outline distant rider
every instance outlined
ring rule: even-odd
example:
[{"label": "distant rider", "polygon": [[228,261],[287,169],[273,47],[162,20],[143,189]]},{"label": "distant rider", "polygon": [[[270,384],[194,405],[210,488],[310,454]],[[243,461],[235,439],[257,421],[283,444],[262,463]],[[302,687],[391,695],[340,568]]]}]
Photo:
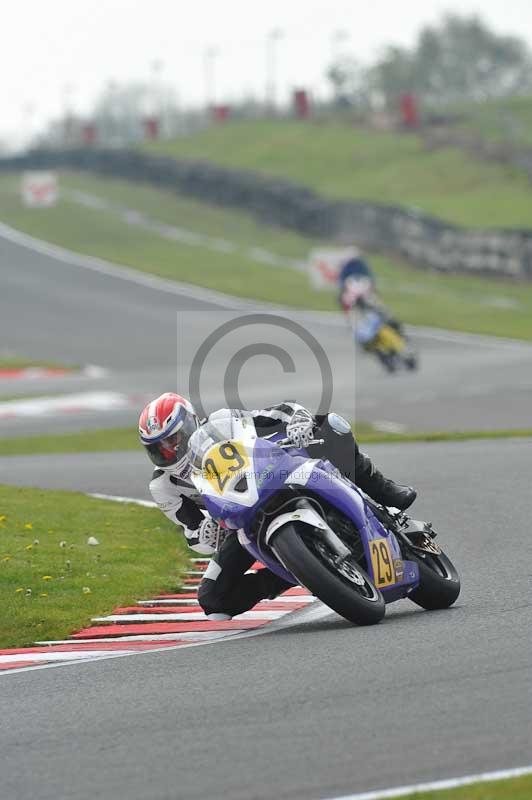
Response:
[{"label": "distant rider", "polygon": [[338,275],[339,297],[339,303],[346,314],[356,305],[365,300],[375,296],[376,284],[376,280],[373,271],[357,249],[353,248]]},{"label": "distant rider", "polygon": [[[264,598],[274,598],[290,585],[267,569],[262,569],[253,574],[245,574],[255,560],[239,543],[235,534],[231,535],[208,516],[201,497],[190,480],[191,468],[188,455],[189,440],[201,423],[191,403],[179,395],[167,392],[150,402],[141,413],[139,421],[139,437],[155,467],[149,487],[152,495],[159,508],[172,522],[182,526],[188,543],[193,550],[206,555],[216,553],[207,570],[198,592],[199,603],[206,614],[225,619],[243,613]],[[313,445],[312,457],[328,459],[348,478],[377,502],[404,510],[414,502],[417,493],[411,487],[401,486],[386,478],[374,466],[368,456],[360,452],[348,422],[336,414],[314,416],[305,408],[295,402],[284,402],[274,406],[251,412],[259,437],[281,431],[297,447],[305,448],[313,438],[325,440],[323,445]]]}]

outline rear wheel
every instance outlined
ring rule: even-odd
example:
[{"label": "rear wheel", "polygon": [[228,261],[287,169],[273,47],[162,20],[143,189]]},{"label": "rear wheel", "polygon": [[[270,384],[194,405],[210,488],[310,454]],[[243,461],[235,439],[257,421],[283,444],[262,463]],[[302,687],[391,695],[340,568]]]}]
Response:
[{"label": "rear wheel", "polygon": [[422,557],[410,551],[408,558],[417,562],[419,568],[420,582],[418,587],[407,596],[414,602],[427,610],[445,609],[451,606],[459,596],[460,590],[460,581],[457,571],[448,557],[442,552],[437,555],[429,553]]},{"label": "rear wheel", "polygon": [[375,624],[381,620],[385,613],[385,604],[382,595],[375,587],[368,576],[356,561],[354,556],[341,558],[321,536],[319,531],[308,526],[289,523],[279,529],[270,545],[277,557],[302,585],[308,589],[328,606],[346,619],[356,624],[365,625]]}]

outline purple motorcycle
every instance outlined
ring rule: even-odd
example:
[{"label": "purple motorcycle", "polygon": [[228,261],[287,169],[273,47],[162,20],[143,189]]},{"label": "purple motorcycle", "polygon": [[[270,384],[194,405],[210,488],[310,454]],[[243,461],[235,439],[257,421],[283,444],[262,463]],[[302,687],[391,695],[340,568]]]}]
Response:
[{"label": "purple motorcycle", "polygon": [[453,564],[434,541],[435,534],[430,523],[413,520],[404,513],[377,505],[366,497],[328,461],[312,459],[306,450],[298,449],[278,434],[263,438],[258,436],[251,416],[225,410],[214,415],[193,435],[190,444],[193,483],[202,495],[209,514],[228,529],[235,531],[242,546],[273,572],[295,585],[303,585],[329,607],[351,622],[362,625],[375,624],[383,618],[386,604],[405,597],[426,609],[443,609],[452,605],[460,593],[460,580]]}]

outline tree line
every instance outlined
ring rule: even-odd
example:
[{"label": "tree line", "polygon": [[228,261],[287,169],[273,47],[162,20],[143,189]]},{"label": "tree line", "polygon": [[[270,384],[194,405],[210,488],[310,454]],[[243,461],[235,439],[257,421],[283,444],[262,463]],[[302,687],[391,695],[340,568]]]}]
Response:
[{"label": "tree line", "polygon": [[413,93],[428,107],[439,108],[464,101],[473,102],[530,93],[532,89],[532,52],[524,40],[514,36],[497,35],[477,16],[465,17],[448,13],[438,23],[422,27],[412,48],[390,45],[373,65],[364,66],[348,55],[338,58],[327,71],[337,103],[352,106],[374,105],[376,97],[384,104],[393,104],[401,94]]}]

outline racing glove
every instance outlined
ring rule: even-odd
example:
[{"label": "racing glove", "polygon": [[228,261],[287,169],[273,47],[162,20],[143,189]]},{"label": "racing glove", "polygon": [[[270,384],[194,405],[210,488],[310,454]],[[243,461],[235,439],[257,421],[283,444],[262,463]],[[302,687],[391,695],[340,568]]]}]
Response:
[{"label": "racing glove", "polygon": [[193,547],[196,551],[206,555],[211,555],[219,549],[225,538],[228,532],[212,519],[208,517],[202,521],[197,531],[198,543]]},{"label": "racing glove", "polygon": [[301,408],[296,411],[286,427],[286,434],[288,439],[293,443],[295,447],[302,448],[307,448],[314,437],[314,431],[315,421],[313,416],[308,410]]}]

